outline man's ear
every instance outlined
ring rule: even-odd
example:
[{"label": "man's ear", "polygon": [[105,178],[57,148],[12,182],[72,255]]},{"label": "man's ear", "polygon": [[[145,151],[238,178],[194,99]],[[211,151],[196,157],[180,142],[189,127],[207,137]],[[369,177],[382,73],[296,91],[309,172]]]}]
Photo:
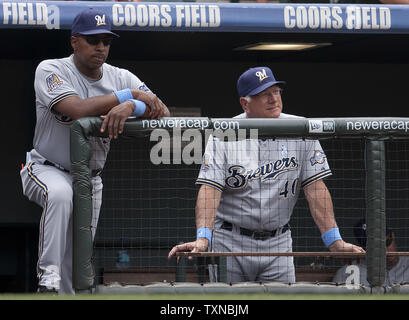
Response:
[{"label": "man's ear", "polygon": [[72,36],[70,38],[70,42],[74,52],[77,50],[78,46],[78,40],[80,40],[76,37]]},{"label": "man's ear", "polygon": [[242,97],[240,97],[240,103],[242,107],[243,110],[247,113],[249,111],[248,106],[248,100],[247,102],[246,98]]}]

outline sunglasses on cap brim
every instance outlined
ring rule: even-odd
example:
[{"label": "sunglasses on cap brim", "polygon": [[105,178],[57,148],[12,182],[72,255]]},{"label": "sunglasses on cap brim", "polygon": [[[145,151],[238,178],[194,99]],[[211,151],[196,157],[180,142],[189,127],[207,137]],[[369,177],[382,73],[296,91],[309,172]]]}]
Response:
[{"label": "sunglasses on cap brim", "polygon": [[100,37],[93,35],[76,35],[83,38],[84,38],[88,44],[96,46],[97,45],[102,41],[103,45],[105,46],[109,46],[111,45],[114,38],[112,37]]}]

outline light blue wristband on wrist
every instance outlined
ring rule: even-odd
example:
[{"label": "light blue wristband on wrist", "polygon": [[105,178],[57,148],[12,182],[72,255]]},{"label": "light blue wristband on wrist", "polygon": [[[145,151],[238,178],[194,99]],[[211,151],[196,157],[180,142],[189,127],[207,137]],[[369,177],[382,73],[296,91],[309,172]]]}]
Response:
[{"label": "light blue wristband on wrist", "polygon": [[114,91],[114,93],[116,96],[120,104],[128,100],[133,99],[133,96],[130,89],[128,88],[126,89],[121,90],[117,91]]},{"label": "light blue wristband on wrist", "polygon": [[338,240],[342,240],[342,238],[341,236],[338,228],[333,228],[321,235],[323,241],[326,246],[327,247],[328,247],[334,242]]},{"label": "light blue wristband on wrist", "polygon": [[204,238],[205,238],[209,241],[208,245],[210,246],[211,245],[212,235],[212,231],[209,229],[205,227],[200,227],[197,231],[197,239]]},{"label": "light blue wristband on wrist", "polygon": [[133,99],[128,99],[131,101],[135,104],[135,108],[132,114],[130,115],[133,116],[138,117],[142,116],[145,112],[146,108],[146,104],[142,101]]}]

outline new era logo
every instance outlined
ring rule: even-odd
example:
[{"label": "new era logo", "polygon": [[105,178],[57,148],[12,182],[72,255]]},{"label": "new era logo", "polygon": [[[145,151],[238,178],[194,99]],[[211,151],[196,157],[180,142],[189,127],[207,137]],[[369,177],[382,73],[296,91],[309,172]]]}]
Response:
[{"label": "new era logo", "polygon": [[323,121],[323,132],[335,132],[335,125],[334,121]]},{"label": "new era logo", "polygon": [[312,133],[330,133],[335,132],[335,125],[334,121],[330,120],[309,120],[309,132]]}]

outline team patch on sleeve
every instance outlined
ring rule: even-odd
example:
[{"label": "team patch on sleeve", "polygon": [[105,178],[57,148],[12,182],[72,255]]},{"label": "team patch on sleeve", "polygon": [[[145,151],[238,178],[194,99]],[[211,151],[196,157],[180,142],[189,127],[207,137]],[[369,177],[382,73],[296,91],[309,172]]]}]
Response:
[{"label": "team patch on sleeve", "polygon": [[208,170],[210,167],[209,162],[210,164],[210,159],[211,159],[210,155],[205,153],[202,158],[202,161],[201,170]]},{"label": "team patch on sleeve", "polygon": [[60,87],[63,83],[55,73],[53,73],[46,78],[46,82],[48,89],[49,92],[51,92],[54,90],[55,90]]},{"label": "team patch on sleeve", "polygon": [[317,150],[315,151],[314,152],[314,156],[310,158],[311,166],[314,166],[316,164],[323,164],[325,162],[326,156],[322,151]]},{"label": "team patch on sleeve", "polygon": [[138,90],[145,91],[146,92],[150,92],[150,90],[145,84],[141,84],[143,85],[139,86]]}]

